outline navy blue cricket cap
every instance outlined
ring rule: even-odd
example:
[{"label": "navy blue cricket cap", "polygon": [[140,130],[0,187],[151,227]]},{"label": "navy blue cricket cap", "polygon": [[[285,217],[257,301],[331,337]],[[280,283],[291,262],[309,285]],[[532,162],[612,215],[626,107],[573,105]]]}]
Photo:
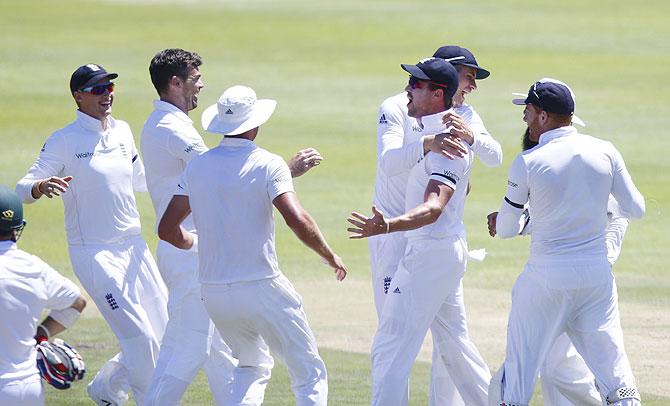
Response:
[{"label": "navy blue cricket cap", "polygon": [[570,115],[574,113],[575,105],[574,97],[570,88],[560,81],[543,79],[535,83],[531,86],[525,99],[513,99],[512,102],[517,105],[523,105],[532,104],[547,112],[565,115]]},{"label": "navy blue cricket cap", "polygon": [[458,46],[443,46],[436,50],[433,57],[449,60],[453,65],[462,65],[472,67],[476,69],[476,79],[481,80],[490,76],[490,72],[487,70],[479,66],[472,52],[465,48]]},{"label": "navy blue cricket cap", "polygon": [[445,92],[445,96],[451,99],[455,93],[459,85],[458,73],[452,64],[443,59],[437,58],[427,58],[420,61],[415,65],[407,64],[401,64],[402,69],[406,71],[418,79],[432,82],[436,84],[446,86]]},{"label": "navy blue cricket cap", "polygon": [[71,92],[74,92],[90,86],[104,78],[111,80],[118,78],[118,74],[114,73],[108,73],[102,66],[91,63],[78,67],[73,73],[70,80],[70,86]]}]

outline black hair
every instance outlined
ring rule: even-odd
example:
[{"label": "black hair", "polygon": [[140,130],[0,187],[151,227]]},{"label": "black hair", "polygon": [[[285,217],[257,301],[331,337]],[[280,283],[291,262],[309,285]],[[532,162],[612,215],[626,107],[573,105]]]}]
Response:
[{"label": "black hair", "polygon": [[173,76],[177,76],[185,79],[188,75],[190,68],[199,66],[203,63],[201,57],[196,53],[176,48],[171,49],[166,49],[159,52],[153,57],[150,63],[149,70],[152,82],[155,88],[159,94],[167,89],[170,81]]}]

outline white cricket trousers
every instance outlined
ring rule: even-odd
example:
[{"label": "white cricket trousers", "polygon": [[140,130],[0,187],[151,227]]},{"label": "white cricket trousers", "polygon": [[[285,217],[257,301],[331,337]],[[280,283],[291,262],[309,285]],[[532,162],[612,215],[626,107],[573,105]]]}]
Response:
[{"label": "white cricket trousers", "polygon": [[0,379],[0,405],[33,406],[44,406],[45,402],[45,393],[40,373],[22,379],[12,380]]},{"label": "white cricket trousers", "polygon": [[546,357],[541,369],[540,375],[543,400],[545,406],[571,406],[575,405],[594,406],[602,406],[601,396],[595,386],[595,378],[584,361],[575,348],[567,333],[562,333],[555,341]]},{"label": "white cricket trousers", "polygon": [[168,321],[157,362],[144,402],[145,406],[158,405],[179,405],[186,390],[202,367],[205,371],[214,400],[217,405],[224,405],[231,388],[232,376],[236,362],[232,357],[228,348],[211,321],[202,301],[200,284],[198,280],[198,256],[197,251],[179,249],[163,241],[159,241],[156,254],[159,269],[168,288]]},{"label": "white cricket trousers", "polygon": [[[501,400],[516,405],[526,405],[530,402],[538,374],[548,352],[559,334],[566,332],[594,375],[598,387],[603,398],[622,387],[635,388],[635,381],[624,349],[622,329],[620,324],[616,286],[609,263],[604,259],[587,262],[556,262],[547,263],[529,262],[516,281],[512,293],[512,305],[508,325],[506,358],[503,365],[491,384],[491,404],[496,404]],[[635,405],[640,403],[630,399],[617,403],[623,405]]]},{"label": "white cricket trousers", "polygon": [[[373,294],[378,320],[381,316],[385,300],[388,294],[388,289],[401,261],[404,256],[407,244],[407,240],[403,233],[391,233],[373,237],[368,240],[369,251],[371,264],[371,277]],[[429,406],[466,406],[448,372],[437,347],[433,344],[432,360],[430,377]],[[408,404],[409,391],[404,396],[403,404]]]},{"label": "white cricket trousers", "polygon": [[478,351],[469,338],[465,316],[463,297],[462,278],[465,271],[467,252],[465,240],[459,237],[436,239],[409,240],[404,257],[389,287],[378,328],[374,338],[371,352],[372,368],[372,406],[404,405],[406,401],[407,382],[413,364],[429,327],[432,332],[435,345],[438,349],[451,377],[459,377],[453,381],[465,403],[473,406],[486,404],[488,383],[490,379],[490,372]]},{"label": "white cricket trousers", "polygon": [[142,236],[135,236],[117,244],[70,246],[69,251],[74,272],[87,292],[118,339],[121,352],[111,359],[100,370],[88,387],[89,396],[98,404],[123,404],[128,397],[124,393],[131,389],[138,405],[142,404],[158,355],[160,342],[167,322],[167,291],[153,258]]},{"label": "white cricket trousers", "polygon": [[234,375],[230,405],[260,405],[263,401],[265,388],[269,380],[274,362],[269,351],[280,357],[287,366],[297,406],[319,405],[323,406],[327,405],[328,386],[326,368],[319,355],[315,339],[302,306],[302,299],[285,276],[281,275],[274,278],[255,281],[226,284],[202,284],[202,295],[206,309],[238,362]]}]

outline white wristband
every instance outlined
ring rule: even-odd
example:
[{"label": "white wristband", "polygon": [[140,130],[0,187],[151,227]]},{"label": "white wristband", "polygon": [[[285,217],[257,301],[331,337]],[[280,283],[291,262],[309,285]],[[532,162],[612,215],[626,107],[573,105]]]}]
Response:
[{"label": "white wristband", "polygon": [[76,321],[80,316],[81,313],[77,310],[71,307],[67,307],[69,308],[58,310],[53,310],[47,315],[65,327],[68,328],[72,327]]}]

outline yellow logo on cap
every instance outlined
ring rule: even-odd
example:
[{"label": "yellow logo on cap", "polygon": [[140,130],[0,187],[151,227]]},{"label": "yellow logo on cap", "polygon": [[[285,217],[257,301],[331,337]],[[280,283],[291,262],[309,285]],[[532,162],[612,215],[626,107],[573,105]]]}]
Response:
[{"label": "yellow logo on cap", "polygon": [[13,220],[14,216],[14,211],[12,210],[7,210],[2,212],[2,219],[5,220]]}]

